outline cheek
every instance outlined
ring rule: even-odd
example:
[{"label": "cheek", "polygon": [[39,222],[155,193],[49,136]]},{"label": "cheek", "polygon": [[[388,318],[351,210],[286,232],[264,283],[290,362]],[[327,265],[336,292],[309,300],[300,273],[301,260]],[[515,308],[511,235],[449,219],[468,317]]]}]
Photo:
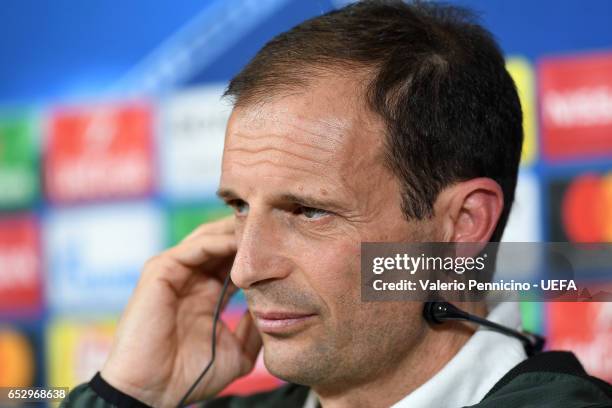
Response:
[{"label": "cheek", "polygon": [[355,302],[360,300],[360,241],[344,241],[337,239],[332,241],[311,242],[301,253],[296,263],[300,263],[298,267],[307,283],[318,296],[328,314],[337,319],[341,317],[336,315],[347,306],[354,307]]}]

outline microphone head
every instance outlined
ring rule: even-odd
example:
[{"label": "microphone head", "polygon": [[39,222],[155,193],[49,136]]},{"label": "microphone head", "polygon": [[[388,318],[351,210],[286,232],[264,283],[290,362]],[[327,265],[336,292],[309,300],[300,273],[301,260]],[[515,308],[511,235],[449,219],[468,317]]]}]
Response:
[{"label": "microphone head", "polygon": [[435,324],[439,324],[449,320],[470,320],[469,315],[451,304],[447,302],[437,301],[432,302],[426,302],[423,309],[423,317],[430,323]]},{"label": "microphone head", "polygon": [[435,324],[441,324],[443,321],[439,319],[439,315],[444,312],[443,302],[425,302],[423,310],[423,316],[428,323]]}]

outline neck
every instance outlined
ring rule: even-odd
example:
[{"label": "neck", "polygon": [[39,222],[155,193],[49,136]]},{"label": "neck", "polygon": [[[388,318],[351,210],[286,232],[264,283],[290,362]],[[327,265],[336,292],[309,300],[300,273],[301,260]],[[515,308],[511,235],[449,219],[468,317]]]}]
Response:
[{"label": "neck", "polygon": [[433,329],[429,328],[419,343],[414,347],[393,367],[384,367],[372,376],[370,381],[352,385],[340,384],[312,387],[318,396],[322,407],[326,408],[367,407],[388,407],[399,401],[429,380],[446,365],[469,339],[474,332],[470,327],[459,322],[446,323],[443,327]]}]

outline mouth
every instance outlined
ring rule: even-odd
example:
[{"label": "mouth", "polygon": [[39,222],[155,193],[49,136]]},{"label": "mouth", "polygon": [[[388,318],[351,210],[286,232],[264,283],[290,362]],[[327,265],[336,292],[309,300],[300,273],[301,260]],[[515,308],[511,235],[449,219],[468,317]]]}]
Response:
[{"label": "mouth", "polygon": [[256,325],[261,332],[269,334],[290,334],[291,332],[295,332],[303,328],[315,318],[316,314],[306,313],[283,312],[277,311],[271,311],[267,312],[253,312]]}]

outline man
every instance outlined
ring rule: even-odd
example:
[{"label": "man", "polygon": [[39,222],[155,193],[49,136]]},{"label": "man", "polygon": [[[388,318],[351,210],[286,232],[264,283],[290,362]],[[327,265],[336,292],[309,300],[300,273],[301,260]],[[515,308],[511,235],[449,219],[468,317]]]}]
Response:
[{"label": "man", "polygon": [[[206,403],[211,407],[430,407],[611,406],[609,385],[586,374],[571,354],[545,353],[528,360],[520,342],[504,335],[457,324],[432,329],[422,317],[422,302],[361,302],[359,266],[361,242],[487,242],[500,240],[513,200],[522,142],[521,111],[517,94],[501,54],[490,35],[463,10],[447,6],[376,1],[358,3],[303,23],[270,41],[230,84],[227,93],[236,102],[227,129],[219,194],[235,211],[234,217],[198,227],[185,241],[148,261],[121,321],[111,353],[98,376],[73,391],[64,406],[176,406],[210,359],[214,307],[226,276],[231,272],[230,292],[243,289],[249,308],[233,334],[222,322],[218,323],[215,363],[190,396],[189,401],[209,400],[231,382],[251,371],[261,347],[268,371],[290,383],[272,392],[246,397],[224,397]],[[516,305],[506,303],[488,312],[483,302],[464,303],[462,308],[506,325],[518,326]]]}]

